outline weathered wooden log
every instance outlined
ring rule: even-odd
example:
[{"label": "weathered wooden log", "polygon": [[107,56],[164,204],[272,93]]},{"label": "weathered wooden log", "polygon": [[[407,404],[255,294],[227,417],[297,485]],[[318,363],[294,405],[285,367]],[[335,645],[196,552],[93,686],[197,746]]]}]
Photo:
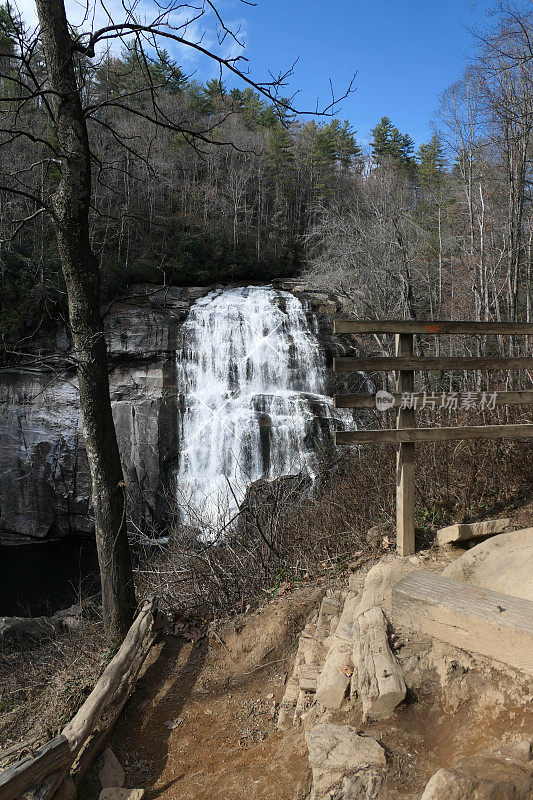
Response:
[{"label": "weathered wooden log", "polygon": [[70,773],[76,787],[78,788],[94,761],[109,739],[116,723],[120,716],[126,703],[134,690],[138,676],[149,652],[157,637],[159,628],[150,633],[141,643],[138,652],[117,693],[112,703],[105,711],[102,717],[81,748],[77,758],[72,767]]},{"label": "weathered wooden log", "polygon": [[76,756],[84,742],[94,729],[101,715],[112,700],[123,681],[127,676],[137,653],[145,641],[151,639],[151,631],[156,618],[157,601],[154,597],[145,602],[142,608],[127,634],[117,653],[108,665],[97,682],[93,690],[76,714],[63,730],[63,734],[68,741],[73,758]]},{"label": "weathered wooden log", "polygon": [[40,783],[31,787],[21,795],[21,800],[51,800],[58,795],[65,781],[69,779],[70,762],[66,766],[50,774]]},{"label": "weathered wooden log", "polygon": [[49,774],[71,763],[72,759],[68,739],[63,735],[59,735],[36,750],[33,756],[29,756],[17,762],[0,773],[0,800],[15,800],[29,787],[39,782]]},{"label": "weathered wooden log", "polygon": [[386,620],[382,611],[378,606],[374,606],[358,616],[356,630],[359,654],[358,661],[358,687],[363,707],[363,719],[386,719],[392,715],[397,705],[405,698],[406,688],[401,670],[388,645]]}]

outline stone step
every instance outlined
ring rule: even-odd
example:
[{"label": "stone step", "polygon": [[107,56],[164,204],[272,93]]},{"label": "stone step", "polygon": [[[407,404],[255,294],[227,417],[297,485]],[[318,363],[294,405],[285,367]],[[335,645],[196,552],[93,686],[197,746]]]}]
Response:
[{"label": "stone step", "polygon": [[441,529],[437,533],[437,539],[440,546],[477,539],[500,534],[508,529],[510,525],[510,521],[507,517],[494,520],[490,520],[466,524],[454,524]]},{"label": "stone step", "polygon": [[316,692],[317,684],[317,680],[320,673],[320,668],[315,665],[302,664],[299,669],[299,685],[300,689],[310,692]]},{"label": "stone step", "polygon": [[317,702],[329,709],[335,710],[340,708],[348,689],[353,671],[352,660],[353,637],[355,614],[358,605],[359,595],[349,592],[346,597],[343,608],[334,633],[329,639],[329,649],[324,664],[317,681],[316,696]]}]

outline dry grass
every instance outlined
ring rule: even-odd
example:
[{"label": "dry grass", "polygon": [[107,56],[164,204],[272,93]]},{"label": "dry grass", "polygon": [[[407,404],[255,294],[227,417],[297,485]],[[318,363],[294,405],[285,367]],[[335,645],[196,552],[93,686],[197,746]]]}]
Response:
[{"label": "dry grass", "polygon": [[57,638],[44,640],[37,648],[18,651],[6,646],[0,652],[0,749],[7,749],[13,743],[35,736],[40,742],[57,735],[78,709],[92,689],[107,659],[101,625],[91,620],[83,620],[79,629],[75,631],[67,631]]}]

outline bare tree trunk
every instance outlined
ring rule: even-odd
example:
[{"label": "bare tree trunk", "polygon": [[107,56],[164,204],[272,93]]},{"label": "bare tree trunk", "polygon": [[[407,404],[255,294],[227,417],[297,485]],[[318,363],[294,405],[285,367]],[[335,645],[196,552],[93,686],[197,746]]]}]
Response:
[{"label": "bare tree trunk", "polygon": [[63,0],[37,0],[44,53],[50,85],[54,93],[55,134],[59,145],[61,178],[53,199],[54,221],[60,258],[68,294],[69,314],[77,365],[84,435],[91,477],[96,536],[101,576],[104,622],[108,641],[113,647],[121,642],[131,623],[135,607],[135,595],[125,521],[124,483],[110,401],[105,338],[99,307],[99,274],[96,259],[91,250],[89,238],[89,209],[91,189],[91,166],[88,136],[75,75],[72,47]]}]

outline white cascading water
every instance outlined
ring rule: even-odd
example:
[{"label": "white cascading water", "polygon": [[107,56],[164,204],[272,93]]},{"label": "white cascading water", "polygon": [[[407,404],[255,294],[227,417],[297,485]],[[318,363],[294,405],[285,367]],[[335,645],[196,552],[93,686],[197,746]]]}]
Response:
[{"label": "white cascading water", "polygon": [[177,488],[185,519],[192,523],[201,519],[206,527],[214,528],[230,518],[242,500],[248,485],[262,477],[269,479],[305,471],[312,476],[316,467],[316,453],[321,443],[332,437],[333,410],[331,398],[324,395],[325,371],[324,355],[300,301],[290,293],[266,287],[248,287],[217,290],[195,302],[182,328],[183,345],[178,357],[178,384],[182,398],[179,466],[177,476]]}]

